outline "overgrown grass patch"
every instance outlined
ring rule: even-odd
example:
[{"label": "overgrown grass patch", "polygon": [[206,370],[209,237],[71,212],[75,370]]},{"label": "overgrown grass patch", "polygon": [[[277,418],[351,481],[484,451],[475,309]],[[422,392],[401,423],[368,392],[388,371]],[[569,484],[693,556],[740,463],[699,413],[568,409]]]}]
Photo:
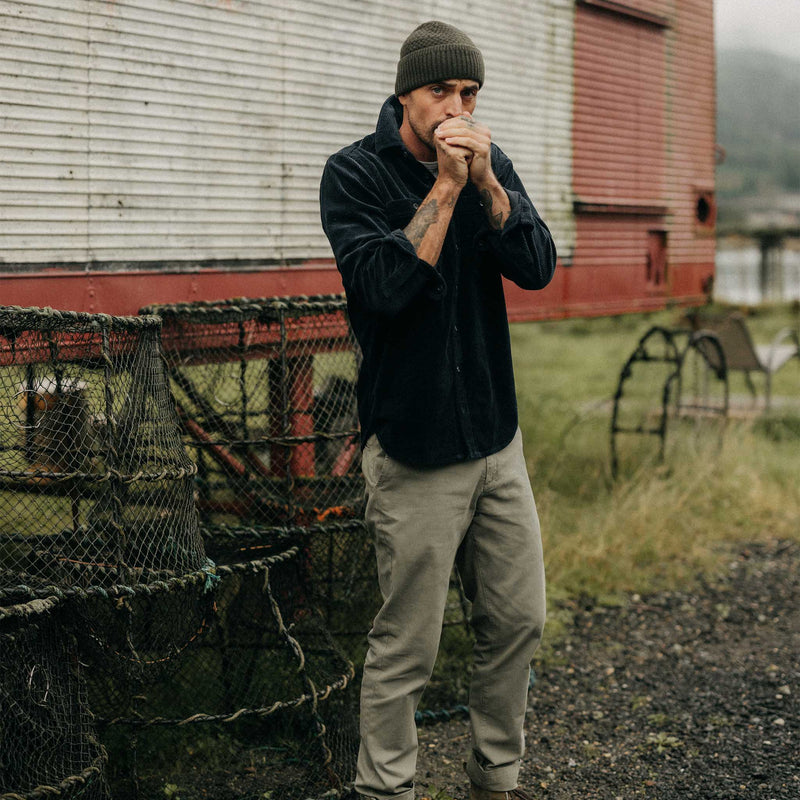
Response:
[{"label": "overgrown grass patch", "polygon": [[[775,377],[773,388],[777,411],[729,419],[722,437],[699,423],[671,426],[666,459],[645,459],[613,481],[610,468],[610,422],[614,394],[621,369],[640,337],[653,325],[680,326],[680,311],[606,319],[515,324],[512,333],[521,421],[529,467],[542,525],[551,600],[588,594],[597,597],[688,586],[700,574],[712,574],[726,565],[725,545],[776,538],[800,539],[800,361],[789,363]],[[789,307],[779,307],[749,313],[747,322],[757,343],[769,343],[782,326],[798,326],[797,318]],[[731,395],[749,394],[742,375],[731,375]]]}]

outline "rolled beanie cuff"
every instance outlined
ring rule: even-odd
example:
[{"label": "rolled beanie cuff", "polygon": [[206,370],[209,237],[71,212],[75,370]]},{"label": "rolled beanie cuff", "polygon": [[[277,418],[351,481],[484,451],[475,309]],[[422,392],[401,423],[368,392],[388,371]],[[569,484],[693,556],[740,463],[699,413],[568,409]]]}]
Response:
[{"label": "rolled beanie cuff", "polygon": [[482,86],[484,79],[484,65],[482,55],[478,49],[460,44],[438,44],[413,51],[403,56],[398,65],[395,94],[400,95],[422,86],[439,81],[454,79],[472,79]]}]

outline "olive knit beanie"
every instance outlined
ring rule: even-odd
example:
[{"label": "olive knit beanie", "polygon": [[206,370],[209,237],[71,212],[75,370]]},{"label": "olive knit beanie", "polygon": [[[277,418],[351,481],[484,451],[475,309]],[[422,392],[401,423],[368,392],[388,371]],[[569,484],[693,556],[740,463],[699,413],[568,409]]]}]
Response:
[{"label": "olive knit beanie", "polygon": [[429,21],[420,25],[406,39],[401,48],[396,77],[395,94],[399,95],[428,84],[451,79],[472,79],[482,85],[484,80],[484,66],[482,54],[468,36],[453,26],[439,21]]}]

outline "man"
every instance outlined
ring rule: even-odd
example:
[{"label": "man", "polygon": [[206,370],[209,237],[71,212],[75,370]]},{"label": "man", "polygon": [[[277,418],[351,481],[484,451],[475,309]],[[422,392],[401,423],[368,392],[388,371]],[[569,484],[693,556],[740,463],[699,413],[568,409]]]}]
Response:
[{"label": "man", "polygon": [[528,289],[541,289],[551,280],[557,259],[554,244],[507,157],[492,143],[490,131],[472,116],[484,77],[483,55],[461,30],[433,20],[414,29],[401,48],[394,95],[383,105],[375,132],[330,157],[321,182],[321,216],[343,280],[352,324],[364,355],[357,388],[366,492],[366,521],[374,536],[383,603],[370,632],[361,693],[361,738],[355,791],[376,800],[413,800],[417,744],[414,712],[435,663],[452,567],[455,561],[472,609],[476,646],[469,704],[472,740],[467,766],[472,800],[502,800],[527,797],[517,786],[531,660],[541,636],[545,611],[544,576],[538,520],[522,452],[501,275]]}]

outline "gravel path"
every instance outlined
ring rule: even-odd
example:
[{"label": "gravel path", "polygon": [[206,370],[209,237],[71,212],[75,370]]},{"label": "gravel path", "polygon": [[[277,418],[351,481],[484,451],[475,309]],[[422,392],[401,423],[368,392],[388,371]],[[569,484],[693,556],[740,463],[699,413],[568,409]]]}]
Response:
[{"label": "gravel path", "polygon": [[[633,596],[625,607],[602,607],[586,601],[572,607],[572,628],[563,647],[538,669],[526,726],[528,750],[520,781],[535,797],[550,800],[679,800],[798,800],[800,796],[800,545],[777,542],[749,547],[733,555],[725,580],[685,593],[663,593],[645,597]],[[465,799],[463,761],[470,740],[465,719],[420,729],[419,785],[434,800]]]}]

